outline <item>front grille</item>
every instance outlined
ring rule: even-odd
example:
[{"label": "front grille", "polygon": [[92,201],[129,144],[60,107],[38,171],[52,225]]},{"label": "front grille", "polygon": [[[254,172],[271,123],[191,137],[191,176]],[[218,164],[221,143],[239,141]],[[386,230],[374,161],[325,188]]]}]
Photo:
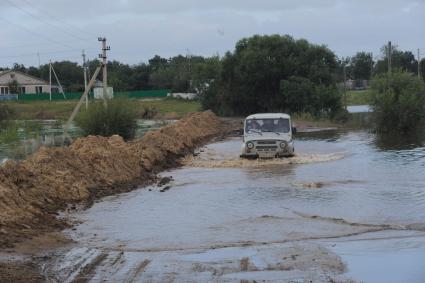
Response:
[{"label": "front grille", "polygon": [[256,150],[259,151],[273,151],[277,150],[277,146],[256,146]]},{"label": "front grille", "polygon": [[272,140],[265,140],[263,141],[257,141],[257,144],[267,145],[276,144],[276,141]]}]

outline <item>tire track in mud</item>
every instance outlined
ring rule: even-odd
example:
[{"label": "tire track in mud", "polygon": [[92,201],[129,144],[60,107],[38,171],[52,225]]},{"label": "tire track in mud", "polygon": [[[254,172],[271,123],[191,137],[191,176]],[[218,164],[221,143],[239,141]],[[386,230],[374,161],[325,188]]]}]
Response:
[{"label": "tire track in mud", "polygon": [[130,283],[135,282],[135,281],[141,272],[143,272],[147,266],[148,266],[151,261],[147,259],[138,264],[136,268],[132,270],[132,271],[129,276],[124,282],[126,283]]},{"label": "tire track in mud", "polygon": [[96,257],[89,263],[82,268],[74,280],[72,280],[72,283],[82,283],[89,282],[91,278],[95,275],[95,271],[97,267],[101,265],[103,261],[107,258],[108,254],[106,253],[102,253]]}]

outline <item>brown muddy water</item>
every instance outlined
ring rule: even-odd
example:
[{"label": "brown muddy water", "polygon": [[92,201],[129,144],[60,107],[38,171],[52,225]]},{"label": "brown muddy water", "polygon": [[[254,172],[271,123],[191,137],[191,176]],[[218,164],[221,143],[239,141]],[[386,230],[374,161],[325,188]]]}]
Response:
[{"label": "brown muddy water", "polygon": [[350,132],[327,131],[299,135],[296,142],[297,157],[292,160],[242,161],[238,158],[241,140],[236,138],[212,144],[200,150],[198,157],[185,160],[185,167],[163,173],[163,176],[173,176],[173,181],[163,187],[152,186],[121,195],[104,199],[85,211],[72,214],[72,218],[81,223],[66,233],[76,241],[74,245],[58,252],[43,267],[44,272],[50,279],[62,282],[85,279],[94,282],[237,282],[244,280],[275,282],[389,282],[425,282],[425,145],[423,140],[411,141],[407,144],[382,144],[382,140],[377,141],[375,136],[364,131]]}]

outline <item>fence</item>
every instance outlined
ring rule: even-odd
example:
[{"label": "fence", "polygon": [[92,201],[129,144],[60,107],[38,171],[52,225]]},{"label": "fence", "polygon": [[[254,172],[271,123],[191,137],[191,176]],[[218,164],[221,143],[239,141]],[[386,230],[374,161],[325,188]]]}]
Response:
[{"label": "fence", "polygon": [[0,95],[0,101],[13,101],[18,99],[17,95]]},{"label": "fence", "polygon": [[[115,97],[119,97],[140,98],[138,99],[147,98],[165,98],[170,91],[166,89],[164,90],[153,90],[131,91],[115,92],[114,95]],[[50,100],[50,93],[41,93],[39,94],[18,94],[16,98],[20,101],[39,101]],[[80,99],[83,93],[78,92],[76,93],[65,93],[65,97],[60,93],[52,93],[52,100],[75,100]],[[93,98],[93,94],[89,97]]]}]

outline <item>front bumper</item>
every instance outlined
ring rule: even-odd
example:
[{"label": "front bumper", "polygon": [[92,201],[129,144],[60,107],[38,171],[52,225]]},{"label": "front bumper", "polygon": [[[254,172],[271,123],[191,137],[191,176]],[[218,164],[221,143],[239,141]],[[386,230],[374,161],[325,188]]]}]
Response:
[{"label": "front bumper", "polygon": [[248,158],[273,158],[286,157],[290,157],[294,155],[294,145],[293,141],[289,143],[288,143],[286,147],[282,148],[276,145],[264,146],[258,145],[256,144],[253,149],[248,149],[243,143],[242,147],[242,153],[239,157]]}]

